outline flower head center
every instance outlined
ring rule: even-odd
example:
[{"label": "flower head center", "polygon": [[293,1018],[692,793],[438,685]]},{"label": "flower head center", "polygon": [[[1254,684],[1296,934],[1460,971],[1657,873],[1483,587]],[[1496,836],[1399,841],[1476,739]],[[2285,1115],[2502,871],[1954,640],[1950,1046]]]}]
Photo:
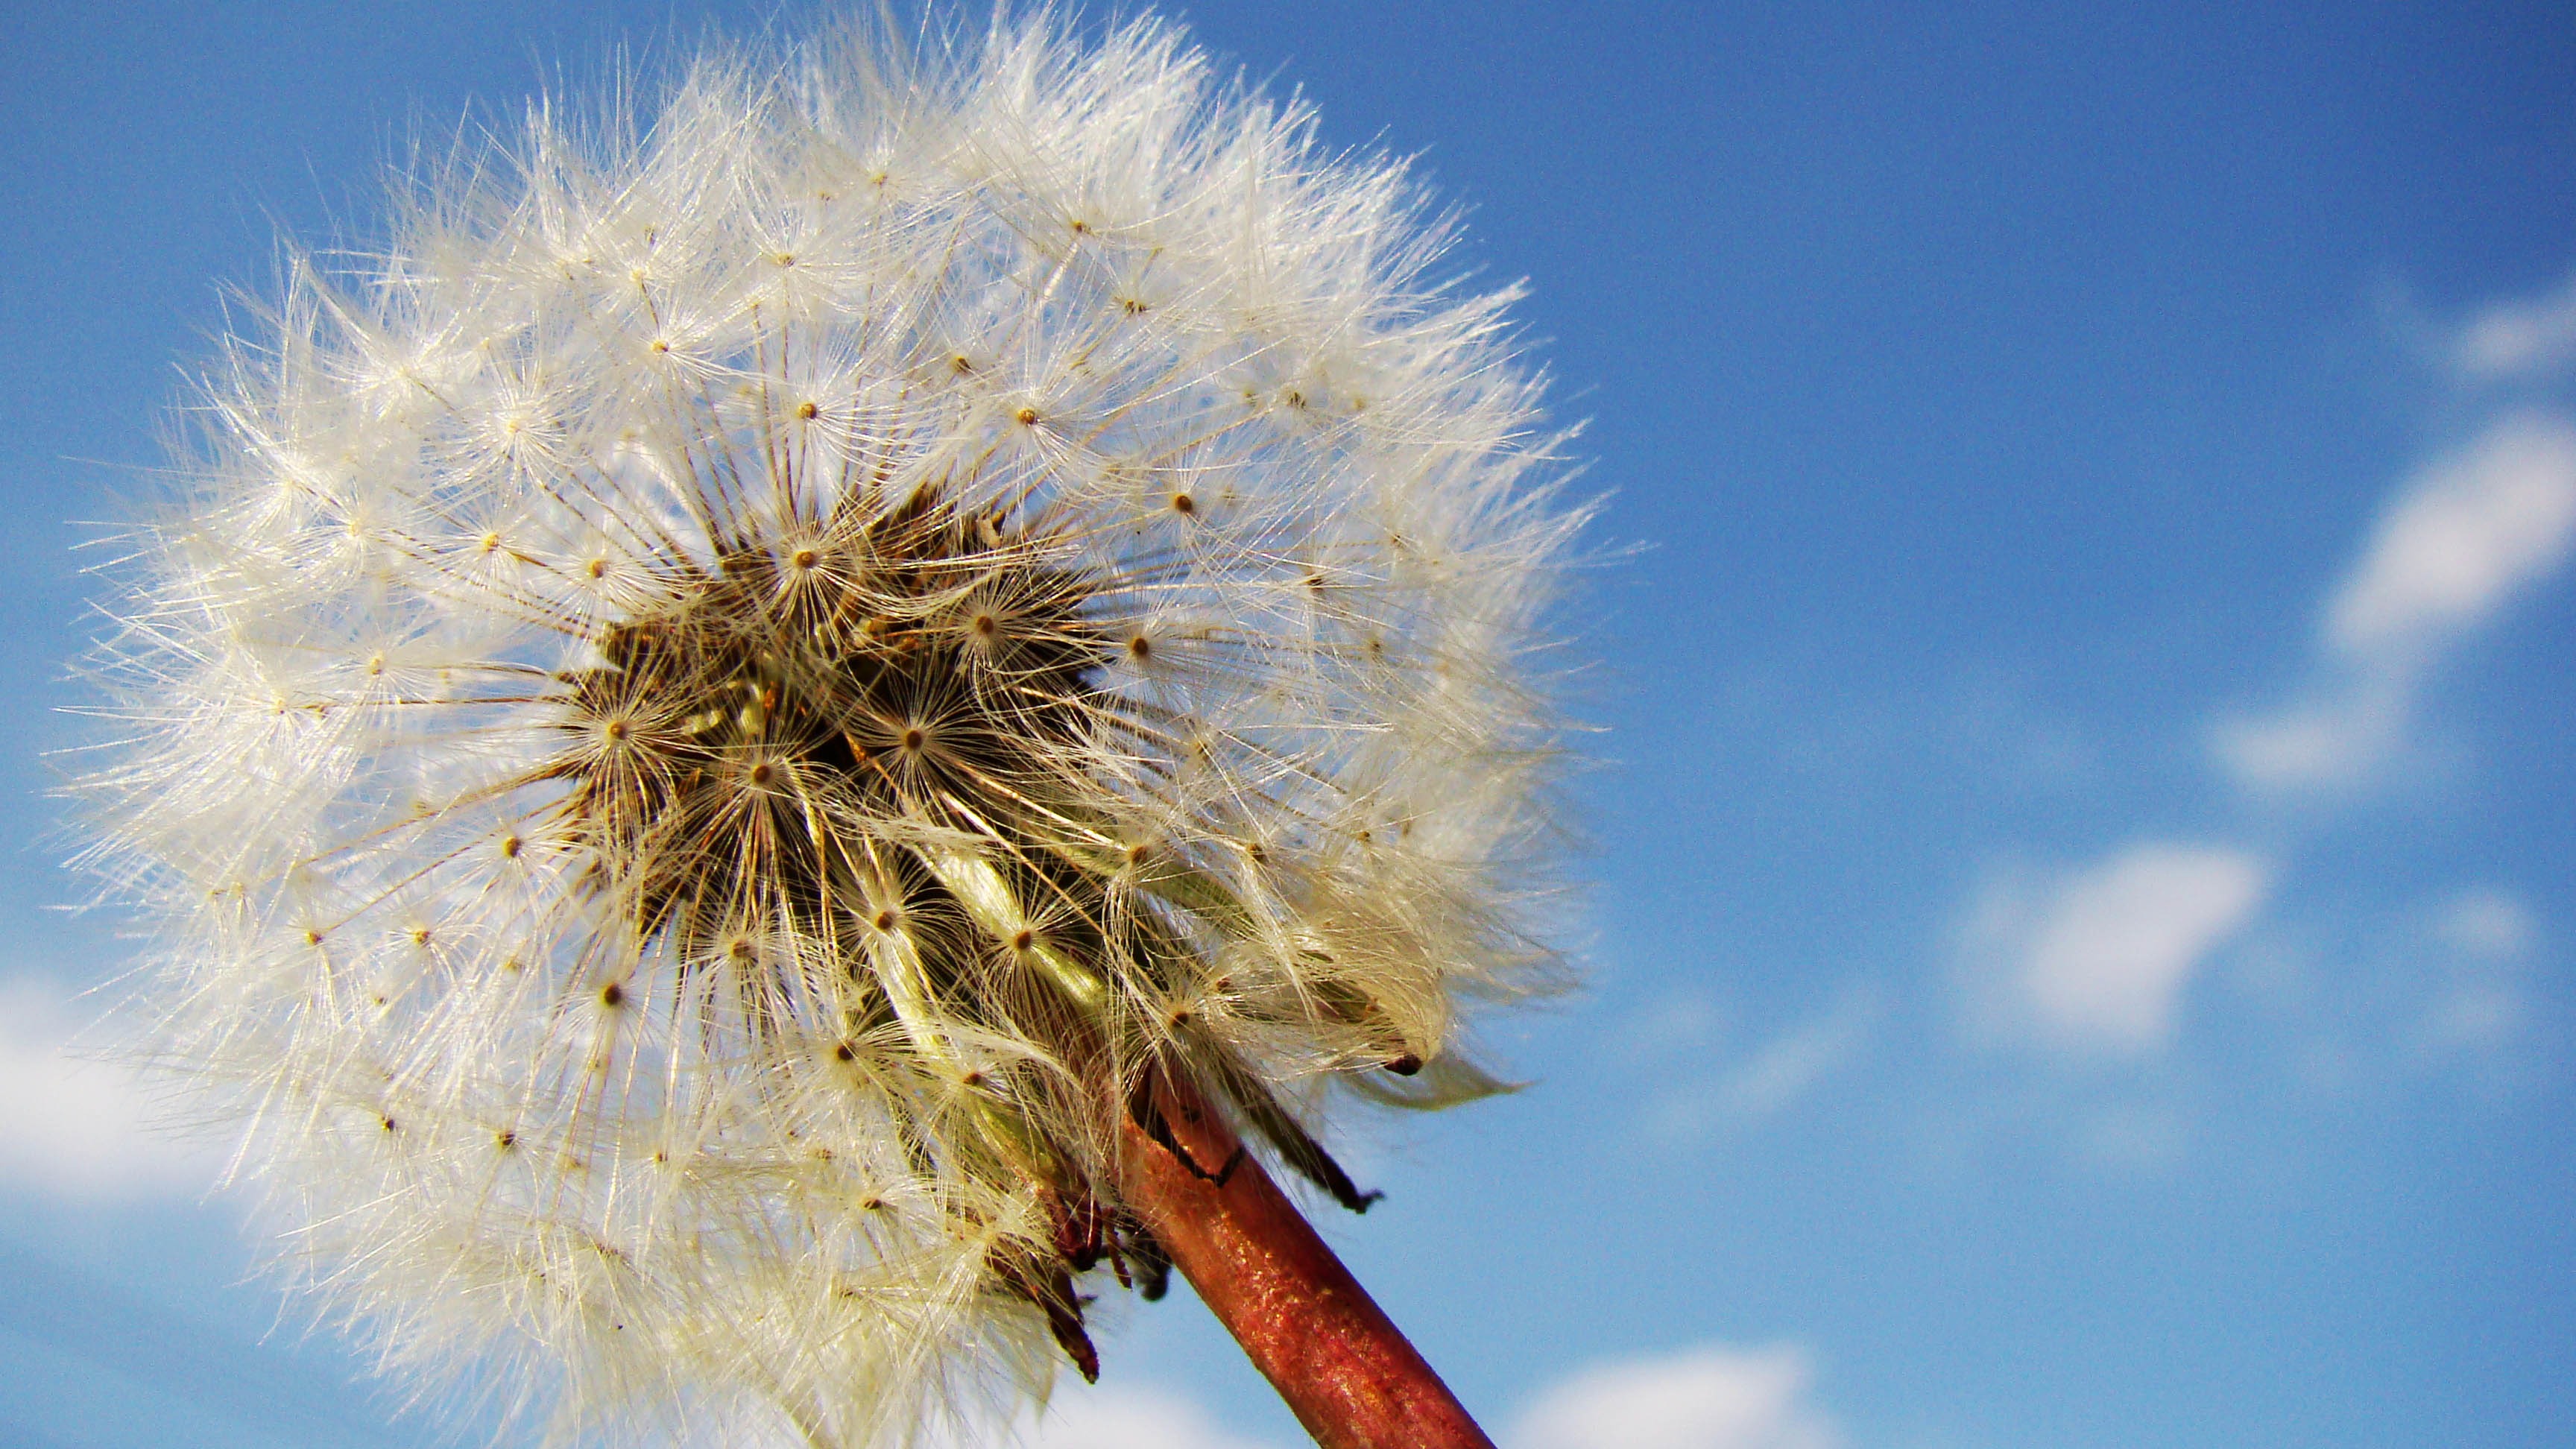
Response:
[{"label": "flower head center", "polygon": [[745,539],[668,583],[652,606],[598,631],[598,665],[563,675],[573,729],[608,736],[616,752],[570,747],[553,771],[575,781],[566,807],[574,833],[593,856],[590,877],[646,934],[672,932],[687,959],[752,921],[822,929],[827,913],[856,910],[872,885],[915,895],[942,891],[934,873],[883,843],[888,832],[932,826],[998,836],[995,853],[1007,855],[1036,801],[1064,798],[1077,783],[1099,696],[1092,677],[1111,649],[1085,615],[1092,589],[1056,557],[1053,545],[988,514],[962,512],[925,490],[900,508],[828,521],[824,541],[849,567],[815,572],[816,547]]}]

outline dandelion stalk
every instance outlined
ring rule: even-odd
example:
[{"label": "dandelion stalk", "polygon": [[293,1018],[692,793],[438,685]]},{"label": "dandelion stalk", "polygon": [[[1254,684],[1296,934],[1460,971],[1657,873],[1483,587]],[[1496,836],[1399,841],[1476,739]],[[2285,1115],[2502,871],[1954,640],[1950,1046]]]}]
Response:
[{"label": "dandelion stalk", "polygon": [[1225,1127],[1219,1115],[1185,1087],[1157,1081],[1154,1108],[1174,1141],[1164,1141],[1131,1120],[1123,1139],[1121,1194],[1314,1438],[1324,1449],[1491,1449],[1491,1443],[1435,1372],[1317,1235],[1311,1225]]},{"label": "dandelion stalk", "polygon": [[242,1127],[241,1173],[266,1193],[290,1275],[422,1381],[477,1387],[570,1440],[669,1432],[860,1447],[977,1425],[1044,1394],[1060,1364],[1098,1376],[1092,1304],[1113,1284],[1155,1297],[1177,1263],[1327,1444],[1481,1444],[1473,1425],[1279,1193],[1262,1161],[1355,1211],[1372,1201],[1324,1142],[1338,1105],[1445,1106],[1499,1089],[1462,1050],[1462,1013],[1551,983],[1542,916],[1554,726],[1533,662],[1577,511],[1557,503],[1555,446],[1495,295],[1431,279],[1449,235],[1392,162],[1325,153],[1308,114],[1221,84],[1168,27],[1143,19],[1083,45],[1054,20],[1000,18],[983,35],[834,29],[774,54],[714,50],[658,94],[638,82],[580,126],[554,107],[413,177],[382,243],[295,261],[282,297],[204,380],[183,488],[135,529],[96,672],[121,731],[82,783],[98,828],[87,862],[155,924],[155,967],[137,1003],[206,1113]]}]

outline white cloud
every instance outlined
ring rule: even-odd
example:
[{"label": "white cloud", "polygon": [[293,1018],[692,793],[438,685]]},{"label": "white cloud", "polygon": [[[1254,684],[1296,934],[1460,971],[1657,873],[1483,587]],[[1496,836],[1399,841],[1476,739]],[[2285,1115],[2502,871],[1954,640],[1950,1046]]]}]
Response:
[{"label": "white cloud", "polygon": [[1776,1036],[1731,1069],[1715,1087],[1715,1106],[1739,1119],[1769,1116],[1795,1103],[1855,1056],[1866,1043],[1879,1015],[1879,996],[1865,990],[1848,991],[1823,1013]]},{"label": "white cloud", "polygon": [[2454,364],[2468,378],[2483,381],[2501,381],[2542,375],[2576,358],[2576,277],[2572,277],[2555,291],[2534,299],[2490,305],[2461,329],[2451,348]]},{"label": "white cloud", "polygon": [[2434,1062],[2491,1057],[2514,1042],[2524,1031],[2529,1011],[2525,995],[2507,981],[2472,981],[2458,984],[2433,1003],[2414,1034],[2412,1045],[2419,1060]]},{"label": "white cloud", "polygon": [[2073,1143],[2080,1158],[2095,1168],[2123,1172],[2155,1171],[2179,1161],[2190,1142],[2190,1126],[2186,1116],[2171,1104],[2128,1100],[2096,1109],[2078,1125]]},{"label": "white cloud", "polygon": [[1267,1444],[1228,1433],[1198,1403],[1150,1386],[1126,1385],[1087,1386],[1070,1383],[1055,1395],[1048,1409],[1033,1428],[1025,1428],[1018,1441],[1030,1449],[1273,1449]]},{"label": "white cloud", "polygon": [[[1842,1449],[1844,1440],[1829,1417],[1810,1400],[1814,1372],[1808,1353],[1793,1344],[1747,1349],[1710,1345],[1672,1354],[1595,1366],[1549,1386],[1499,1437],[1507,1449]],[[1201,1406],[1183,1395],[1151,1386],[1067,1383],[1040,1416],[1016,1424],[1016,1442],[1028,1449],[1284,1449],[1228,1431]]]},{"label": "white cloud", "polygon": [[2564,562],[2576,537],[2576,427],[2561,417],[2518,413],[2494,423],[2467,447],[2417,474],[2382,518],[2370,550],[2336,596],[2326,620],[2329,642],[2345,654],[2369,658],[2417,647],[2482,622],[2518,590],[2553,572]]},{"label": "white cloud", "polygon": [[[1810,1401],[1814,1372],[1808,1353],[1793,1344],[1746,1350],[1711,1344],[1679,1353],[1595,1366],[1546,1388],[1500,1438],[1506,1449],[1841,1449],[1845,1442],[1830,1418]],[[1015,1424],[1015,1441],[1027,1449],[1282,1449],[1232,1432],[1188,1397],[1152,1386],[1067,1383],[1041,1415]]]},{"label": "white cloud", "polygon": [[2413,1031],[2411,1044],[2419,1062],[2437,1064],[2455,1061],[2495,1062],[2526,1035],[2532,1013],[2522,967],[2538,946],[2541,926],[2531,910],[2514,894],[2498,887],[2480,887],[2455,892],[2433,912],[2429,934],[2443,969]]},{"label": "white cloud", "polygon": [[2229,775],[2240,785],[2267,791],[2349,788],[2360,784],[2401,749],[2414,710],[2412,670],[2401,676],[2380,675],[2345,679],[2336,687],[2319,689],[2287,709],[2270,715],[2222,721],[2211,730],[2212,748]]},{"label": "white cloud", "polygon": [[2512,892],[2496,887],[2479,887],[2461,891],[2449,899],[2439,911],[2434,931],[2442,942],[2467,955],[2489,962],[2509,961],[2529,953],[2536,943],[2540,927],[2531,910]]},{"label": "white cloud", "polygon": [[2576,545],[2576,426],[2561,416],[2525,412],[2500,418],[2459,451],[2435,461],[2410,480],[2384,512],[2370,546],[2335,592],[2322,619],[2321,679],[2293,704],[2275,714],[2221,722],[2211,734],[2221,765],[2241,784],[2268,789],[2357,785],[2399,754],[2427,671],[2441,649],[2492,618],[2518,595],[2563,567]]},{"label": "white cloud", "polygon": [[2261,858],[2232,849],[2141,842],[2065,880],[2036,904],[2008,899],[1991,903],[1976,931],[1998,978],[1987,984],[2002,1022],[2065,1050],[2139,1056],[2162,1047],[2173,1037],[2183,990],[2216,949],[2244,925],[2268,893],[2271,868]]},{"label": "white cloud", "polygon": [[1503,1439],[1510,1449],[1836,1449],[1845,1442],[1832,1421],[1808,1399],[1814,1373],[1807,1353],[1791,1344],[1746,1351],[1713,1345],[1670,1356],[1607,1365],[1587,1370],[1546,1390]]},{"label": "white cloud", "polygon": [[0,1184],[83,1200],[200,1193],[213,1183],[216,1168],[206,1148],[148,1127],[144,1087],[131,1069],[84,1057],[72,1047],[73,1015],[56,991],[35,978],[0,979]]},{"label": "white cloud", "polygon": [[1643,1126],[1657,1137],[1681,1146],[1701,1142],[1715,1131],[1769,1119],[1791,1108],[1862,1054],[1884,1014],[1884,996],[1876,988],[1857,984],[1842,991],[1825,1007],[1745,1051],[1723,1050],[1721,1023],[1702,997],[1675,996],[1617,1028],[1624,1049],[1645,1054],[1666,1069],[1655,1074],[1664,1084],[1643,1113]]}]

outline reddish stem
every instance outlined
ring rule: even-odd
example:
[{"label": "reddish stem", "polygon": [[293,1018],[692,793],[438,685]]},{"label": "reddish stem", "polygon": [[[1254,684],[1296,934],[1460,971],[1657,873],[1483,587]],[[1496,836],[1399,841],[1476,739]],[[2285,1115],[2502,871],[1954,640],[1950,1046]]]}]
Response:
[{"label": "reddish stem", "polygon": [[1199,1094],[1183,1083],[1156,1082],[1151,1099],[1179,1153],[1131,1120],[1123,1127],[1121,1196],[1126,1206],[1146,1225],[1220,1322],[1231,1332],[1322,1449],[1493,1449],[1492,1443],[1440,1379]]}]

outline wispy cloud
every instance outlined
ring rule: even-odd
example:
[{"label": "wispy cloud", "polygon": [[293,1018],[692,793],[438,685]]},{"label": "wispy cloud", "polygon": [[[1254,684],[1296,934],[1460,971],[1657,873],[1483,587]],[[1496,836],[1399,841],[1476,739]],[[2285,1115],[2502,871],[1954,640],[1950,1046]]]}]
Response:
[{"label": "wispy cloud", "polygon": [[2267,790],[2356,785],[2399,754],[2429,670],[2445,649],[2494,618],[2518,596],[2563,567],[2576,545],[2576,426],[2559,415],[2525,411],[2498,418],[2460,450],[2435,460],[2409,480],[2385,510],[2369,546],[2323,610],[2314,682],[2284,710],[2222,721],[2212,733],[2221,763],[2238,782]]},{"label": "wispy cloud", "polygon": [[2520,971],[2537,946],[2540,928],[2536,917],[2515,893],[2491,885],[2460,891],[2441,904],[2434,917],[2430,933],[2439,974],[2409,1044],[2418,1062],[2436,1066],[2456,1061],[2491,1062],[2521,1038],[2529,1022],[2530,1002]]},{"label": "wispy cloud", "polygon": [[1029,1449],[1276,1449],[1260,1441],[1240,1437],[1224,1429],[1206,1409],[1175,1392],[1144,1385],[1069,1386],[1055,1395],[1044,1414],[1022,1434],[1019,1442]]},{"label": "wispy cloud", "polygon": [[2519,412],[2496,421],[2462,451],[2437,461],[2409,483],[2382,517],[2370,548],[2337,594],[2327,615],[2326,638],[2338,652],[2368,660],[2413,653],[2486,621],[2517,592],[2561,567],[2576,539],[2576,427],[2560,416]]},{"label": "wispy cloud", "polygon": [[[2088,866],[2049,875],[1990,873],[1961,934],[1963,1016],[1977,1038],[2044,1043],[2066,1060],[2151,1059],[2176,1041],[2194,985],[2238,942],[2235,1007],[2271,1012],[2273,1028],[2296,1041],[2301,1079],[2334,1092],[2359,1071],[2400,1067],[2508,1084],[2530,1061],[2537,998],[2528,980],[2542,924],[2510,889],[2487,886],[2425,901],[2418,882],[2382,883],[2367,922],[2278,919],[2273,905],[2306,837],[2350,824],[2360,794],[2412,775],[2425,758],[2422,722],[2458,649],[2569,572],[2576,537],[2576,276],[2546,294],[2488,305],[2464,322],[2435,322],[2409,310],[2399,318],[2463,426],[2457,444],[2419,460],[2382,505],[2364,543],[2315,603],[2312,633],[2269,707],[2238,708],[2201,727],[2202,760],[2238,817],[2195,845],[2143,837]],[[2135,1075],[2113,1079],[2114,1099],[2094,1102],[2080,1145],[2104,1163],[2159,1165],[2186,1146],[2191,1113]]]},{"label": "wispy cloud", "polygon": [[2474,381],[2524,380],[2576,362],[2576,275],[2558,288],[2542,296],[2499,303],[2485,308],[2458,330],[2448,350],[2455,369]]},{"label": "wispy cloud", "polygon": [[[1830,1417],[1813,1400],[1814,1369],[1808,1351],[1791,1343],[1751,1349],[1714,1345],[1596,1365],[1548,1386],[1498,1437],[1506,1449],[1842,1449],[1845,1440]],[[1149,1385],[1069,1385],[1056,1394],[1044,1413],[1016,1424],[1016,1442],[1028,1449],[1285,1449],[1235,1433],[1184,1393]]]},{"label": "wispy cloud", "polygon": [[2042,891],[2002,886],[1991,891],[1970,926],[1968,945],[1983,1025],[2073,1054],[2133,1057],[2156,1052],[2173,1040],[2184,990],[2216,951],[2248,921],[2269,893],[2271,864],[2247,851],[2140,841],[2093,865],[2064,876]]},{"label": "wispy cloud", "polygon": [[2502,888],[2489,886],[2466,889],[2448,898],[2438,915],[2434,931],[2442,942],[2466,954],[2487,961],[2513,960],[2526,954],[2535,946],[2540,926],[2530,909],[2515,894]]},{"label": "wispy cloud", "polygon": [[2366,677],[2340,679],[2331,686],[2314,689],[2278,712],[2224,719],[2211,730],[2211,746],[2228,773],[2242,786],[2263,791],[2318,790],[2358,786],[2398,755],[2413,713],[2413,678]]},{"label": "wispy cloud", "polygon": [[0,1181],[12,1189],[78,1199],[125,1198],[202,1193],[216,1177],[212,1157],[201,1144],[184,1141],[150,1127],[144,1086],[132,1070],[84,1055],[72,1045],[76,1018],[58,990],[40,979],[24,976],[0,981]]},{"label": "wispy cloud", "polygon": [[1831,1418],[1812,1401],[1813,1369],[1808,1352],[1792,1344],[1747,1350],[1711,1345],[1668,1356],[1605,1365],[1582,1372],[1544,1392],[1503,1439],[1510,1449],[1838,1449],[1845,1441]]},{"label": "wispy cloud", "polygon": [[1826,1005],[1745,1049],[1730,1046],[1713,1009],[1701,998],[1685,995],[1671,998],[1619,1029],[1624,1049],[1659,1061],[1665,1069],[1657,1074],[1665,1083],[1643,1119],[1647,1130],[1673,1143],[1700,1142],[1719,1132],[1776,1117],[1801,1102],[1864,1055],[1885,1014],[1885,994],[1870,985],[1856,983],[1838,992]]},{"label": "wispy cloud", "polygon": [[1864,988],[1847,991],[1821,1013],[1795,1025],[1760,1046],[1720,1077],[1711,1094],[1712,1105],[1730,1117],[1747,1120],[1774,1115],[1797,1102],[1861,1053],[1881,1014],[1881,996]]}]

